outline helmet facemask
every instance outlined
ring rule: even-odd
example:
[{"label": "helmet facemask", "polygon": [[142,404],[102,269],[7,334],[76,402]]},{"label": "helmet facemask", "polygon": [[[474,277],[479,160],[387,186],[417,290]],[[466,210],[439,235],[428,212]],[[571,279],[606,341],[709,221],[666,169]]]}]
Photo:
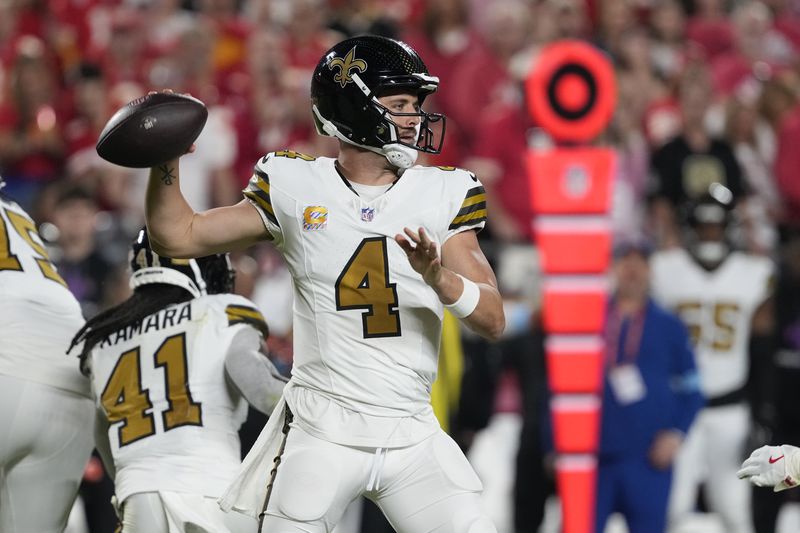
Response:
[{"label": "helmet facemask", "polygon": [[698,203],[691,208],[688,218],[688,225],[687,246],[690,252],[702,265],[713,268],[721,264],[730,252],[731,248],[729,227],[731,223],[731,214],[727,206],[711,199],[707,199]]}]

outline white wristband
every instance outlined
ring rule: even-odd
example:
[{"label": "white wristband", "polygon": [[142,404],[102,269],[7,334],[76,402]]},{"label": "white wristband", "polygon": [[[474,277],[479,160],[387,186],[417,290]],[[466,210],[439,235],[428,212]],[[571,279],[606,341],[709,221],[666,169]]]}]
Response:
[{"label": "white wristband", "polygon": [[452,314],[458,318],[464,318],[473,313],[479,303],[480,295],[480,289],[476,283],[456,273],[462,280],[463,284],[463,290],[459,298],[451,304],[445,304],[445,306]]}]

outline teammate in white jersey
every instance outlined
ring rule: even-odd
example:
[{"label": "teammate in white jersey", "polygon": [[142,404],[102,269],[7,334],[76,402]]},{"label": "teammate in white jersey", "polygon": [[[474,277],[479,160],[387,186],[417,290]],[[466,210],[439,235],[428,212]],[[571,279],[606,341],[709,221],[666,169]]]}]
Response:
[{"label": "teammate in white jersey", "polygon": [[418,152],[439,153],[444,117],[421,110],[424,98],[438,88],[438,78],[430,75],[419,56],[405,43],[375,36],[362,36],[342,41],[324,55],[314,72],[311,90],[312,110],[320,133],[340,139],[338,158],[316,158],[289,151],[271,153],[258,162],[244,201],[232,206],[195,214],[179,192],[177,160],[151,170],[147,199],[147,219],[154,246],[171,256],[190,258],[271,239],[284,256],[294,280],[294,368],[285,392],[284,422],[273,416],[245,462],[241,474],[221,502],[223,506],[262,517],[262,532],[330,532],[350,502],[363,495],[376,503],[399,533],[450,532],[488,533],[496,530],[479,506],[481,483],[457,446],[440,428],[430,407],[430,392],[436,373],[442,317],[445,305],[478,334],[496,340],[505,326],[502,304],[494,275],[479,246],[476,233],[486,221],[486,197],[482,186],[471,173],[458,169],[414,166]]},{"label": "teammate in white jersey", "polygon": [[[774,267],[768,258],[731,250],[726,239],[729,211],[726,204],[709,196],[692,207],[689,222],[693,235],[686,249],[672,249],[655,254],[652,261],[654,295],[663,305],[676,311],[687,325],[693,338],[702,390],[708,402],[694,423],[677,458],[669,511],[671,524],[679,525],[694,508],[700,483],[706,482],[705,496],[710,510],[720,513],[728,533],[746,533],[752,531],[750,492],[746,485],[737,482],[736,475],[750,429],[750,410],[745,400],[751,360],[749,346],[754,317],[765,309],[764,304],[769,296]],[[716,194],[724,194],[724,189],[715,188]]]},{"label": "teammate in white jersey", "polygon": [[83,342],[80,366],[90,377],[99,412],[97,444],[114,480],[123,533],[248,532],[257,529],[256,520],[236,513],[224,514],[215,502],[240,468],[240,445],[237,432],[246,415],[247,402],[268,415],[280,398],[285,381],[260,349],[268,330],[261,314],[248,299],[232,294],[234,274],[227,253],[193,260],[174,260],[156,255],[150,247],[146,231],[142,230],[133,245],[131,285],[135,292],[128,300],[88,321],[76,336],[73,345]]},{"label": "teammate in white jersey", "polygon": [[84,468],[93,447],[92,431],[94,415],[87,379],[80,374],[75,363],[65,355],[71,337],[84,323],[79,304],[51,262],[33,221],[16,202],[0,193],[0,406],[0,530],[4,533],[55,533],[63,530],[78,489]]}]

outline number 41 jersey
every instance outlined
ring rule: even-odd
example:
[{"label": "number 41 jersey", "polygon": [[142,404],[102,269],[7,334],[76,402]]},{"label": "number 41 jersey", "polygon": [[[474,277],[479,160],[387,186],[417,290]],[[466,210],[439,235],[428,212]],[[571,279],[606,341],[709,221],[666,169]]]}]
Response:
[{"label": "number 41 jersey", "polygon": [[108,440],[116,469],[115,483],[117,497],[121,503],[131,494],[161,490],[219,496],[238,470],[240,463],[240,446],[237,432],[247,414],[246,400],[227,382],[224,367],[226,355],[237,332],[246,327],[266,328],[261,315],[252,303],[240,296],[221,294],[201,297],[182,303],[169,306],[109,336],[93,348],[90,358],[91,380],[96,400],[109,422]]},{"label": "number 41 jersey", "polygon": [[[411,167],[384,193],[370,201],[358,195],[338,170],[334,158],[314,158],[289,151],[270,153],[258,163],[245,195],[255,205],[275,243],[286,259],[294,284],[294,362],[291,380],[284,393],[291,408],[301,414],[296,419],[311,433],[347,445],[372,446],[403,446],[428,436],[393,426],[397,419],[419,416],[433,421],[429,392],[436,375],[443,308],[436,294],[411,267],[405,253],[393,238],[406,227],[416,230],[423,226],[440,245],[457,232],[482,228],[486,219],[485,190],[471,173],[450,167]],[[355,416],[365,423],[348,425]]]}]

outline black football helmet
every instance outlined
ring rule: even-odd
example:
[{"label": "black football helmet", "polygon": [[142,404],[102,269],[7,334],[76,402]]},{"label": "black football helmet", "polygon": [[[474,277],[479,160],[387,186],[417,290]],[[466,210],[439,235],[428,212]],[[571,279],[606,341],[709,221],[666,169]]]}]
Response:
[{"label": "black football helmet", "polygon": [[733,196],[729,189],[722,184],[714,183],[709,188],[708,193],[686,204],[683,212],[686,245],[689,252],[694,256],[697,261],[706,266],[711,267],[721,264],[731,251],[733,239],[731,234],[734,222],[733,209]]},{"label": "black football helmet", "polygon": [[179,286],[191,293],[194,298],[208,294],[233,293],[235,272],[231,264],[229,254],[217,254],[195,259],[173,259],[157,255],[152,249],[147,230],[142,228],[132,246],[130,260],[132,272],[130,283],[132,289],[149,284],[162,283]]},{"label": "black football helmet", "polygon": [[[311,86],[312,110],[318,133],[336,137],[345,142],[385,155],[392,164],[401,168],[412,167],[418,152],[440,153],[444,135],[445,117],[437,113],[428,113],[420,109],[426,97],[437,90],[440,79],[430,75],[420,56],[407,43],[379,36],[365,35],[344,40],[333,47],[322,57],[313,74]],[[420,110],[415,113],[394,113],[379,103],[377,98],[388,92],[397,90],[406,91],[418,95]],[[403,142],[398,133],[398,127],[393,118],[419,116],[418,134],[415,144]],[[439,123],[435,132],[432,126]]]}]

